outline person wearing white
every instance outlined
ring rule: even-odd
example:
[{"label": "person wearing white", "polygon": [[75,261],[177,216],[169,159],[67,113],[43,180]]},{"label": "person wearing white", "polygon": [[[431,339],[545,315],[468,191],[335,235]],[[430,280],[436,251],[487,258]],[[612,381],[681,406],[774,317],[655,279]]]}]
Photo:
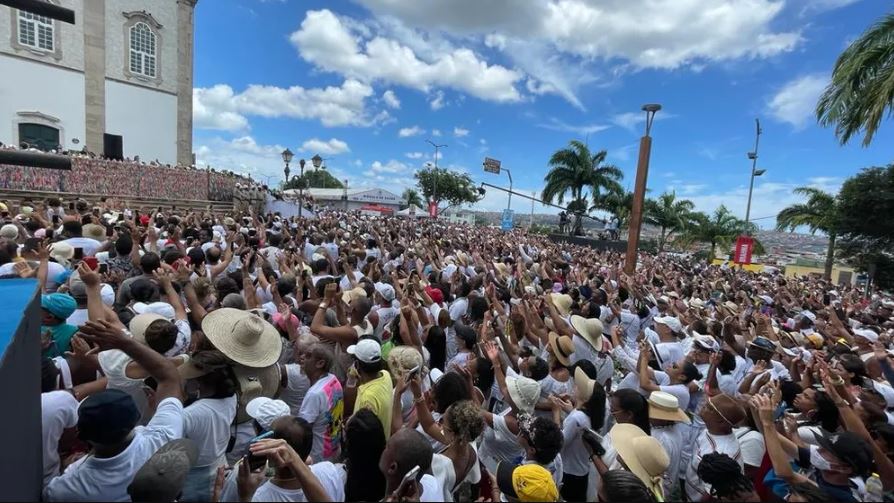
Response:
[{"label": "person wearing white", "polygon": [[[198,501],[210,499],[212,485],[218,466],[227,462],[225,456],[230,437],[230,427],[236,418],[237,402],[235,390],[229,390],[231,395],[212,398],[200,398],[184,409],[184,437],[193,441],[197,447],[198,457],[187,478],[183,491],[184,501]],[[208,386],[205,379],[199,378],[200,386]],[[213,392],[219,390],[204,390],[200,389],[200,393],[209,391]]]},{"label": "person wearing white", "polygon": [[[251,499],[252,502],[308,502],[303,489],[288,489],[278,486],[275,478],[268,480],[258,487]],[[337,502],[344,501],[344,487],[341,483],[342,479],[339,475],[337,466],[329,462],[320,462],[309,465],[310,470],[322,485],[332,501]]]},{"label": "person wearing white", "polygon": [[43,480],[45,485],[53,478],[59,475],[60,463],[58,448],[59,441],[65,429],[72,428],[77,425],[78,411],[78,403],[72,392],[66,390],[45,392],[41,394],[41,405],[43,449]]},{"label": "person wearing white", "polygon": [[733,433],[733,426],[740,423],[745,417],[745,410],[729,395],[719,394],[705,399],[699,413],[705,425],[705,430],[701,432],[692,447],[692,453],[685,471],[685,490],[690,501],[700,501],[710,494],[710,487],[699,478],[698,471],[698,466],[701,462],[703,456],[712,452],[725,454],[743,466],[743,459],[739,441]]}]

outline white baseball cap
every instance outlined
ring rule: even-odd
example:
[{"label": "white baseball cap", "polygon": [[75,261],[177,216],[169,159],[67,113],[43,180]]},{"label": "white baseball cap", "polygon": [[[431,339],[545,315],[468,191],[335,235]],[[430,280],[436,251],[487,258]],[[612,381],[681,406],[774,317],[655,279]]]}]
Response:
[{"label": "white baseball cap", "polygon": [[389,302],[393,301],[396,295],[394,287],[388,284],[384,283],[376,283],[375,288],[376,292],[382,296],[385,301]]},{"label": "white baseball cap", "polygon": [[855,329],[853,331],[855,336],[864,338],[865,339],[872,343],[877,342],[878,338],[878,334],[872,330],[868,329]]},{"label": "white baseball cap", "polygon": [[290,415],[291,412],[289,407],[284,401],[272,399],[267,397],[259,397],[251,400],[247,405],[245,409],[246,413],[260,424],[265,430],[269,430],[275,420],[281,417]]},{"label": "white baseball cap", "polygon": [[346,351],[349,354],[354,356],[359,360],[365,363],[374,363],[381,360],[381,345],[374,339],[363,339],[356,344],[348,347]]},{"label": "white baseball cap", "polygon": [[666,316],[664,317],[655,317],[653,322],[657,323],[662,324],[670,328],[674,333],[679,334],[683,332],[683,328],[682,324],[676,317],[670,316]]},{"label": "white baseball cap", "polygon": [[719,351],[719,345],[716,339],[710,335],[706,335],[696,334],[693,338],[693,344],[697,346],[706,351],[715,352]]}]

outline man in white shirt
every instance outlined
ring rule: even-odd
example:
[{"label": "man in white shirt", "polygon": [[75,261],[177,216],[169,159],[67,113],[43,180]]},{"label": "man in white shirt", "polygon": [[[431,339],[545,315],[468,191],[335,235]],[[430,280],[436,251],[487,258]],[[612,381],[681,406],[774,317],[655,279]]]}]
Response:
[{"label": "man in white shirt", "polygon": [[69,220],[63,223],[63,234],[69,237],[63,241],[76,249],[81,249],[84,257],[90,256],[94,256],[102,244],[95,239],[83,237],[83,227],[80,221],[76,220]]},{"label": "man in white shirt", "polygon": [[44,501],[130,501],[127,488],[136,473],[157,450],[170,441],[183,436],[183,411],[180,375],[174,365],[149,347],[134,340],[119,322],[103,321],[99,323],[89,322],[80,330],[83,338],[105,350],[114,349],[122,351],[145,369],[157,382],[155,393],[158,403],[157,411],[146,427],[137,427],[141,415],[132,398],[125,392],[118,390],[106,390],[87,398],[80,406],[78,412],[78,424],[79,438],[91,445],[92,454],[73,463],[61,476],[53,478],[44,489]]},{"label": "man in white shirt", "polygon": [[726,454],[736,461],[743,467],[743,458],[737,437],[733,434],[733,427],[745,419],[745,411],[731,396],[721,394],[705,399],[699,413],[705,425],[705,429],[701,433],[692,447],[692,453],[685,470],[685,488],[689,501],[701,501],[711,494],[710,487],[698,476],[698,467],[704,455],[713,452]]},{"label": "man in white shirt", "polygon": [[404,428],[391,436],[380,458],[379,468],[385,476],[386,484],[386,495],[390,495],[398,489],[404,476],[412,469],[418,465],[419,470],[414,483],[409,484],[405,494],[398,495],[402,500],[404,496],[410,501],[417,501],[426,502],[443,500],[443,492],[436,478],[426,475],[430,468],[433,456],[433,450],[430,444],[422,434],[413,429]]}]

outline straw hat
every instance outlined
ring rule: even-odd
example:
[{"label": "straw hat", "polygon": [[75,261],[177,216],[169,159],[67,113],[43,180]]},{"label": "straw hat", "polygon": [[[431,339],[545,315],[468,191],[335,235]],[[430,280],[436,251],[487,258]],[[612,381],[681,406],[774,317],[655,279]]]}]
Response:
[{"label": "straw hat", "polygon": [[552,353],[558,360],[563,365],[567,367],[571,365],[570,357],[574,351],[574,344],[571,337],[564,335],[560,336],[554,332],[549,332],[549,346]]},{"label": "straw hat", "polygon": [[585,396],[588,401],[592,395],[595,388],[596,381],[588,377],[581,367],[576,367],[574,375],[574,387],[581,391],[580,395]]},{"label": "straw hat", "polygon": [[679,402],[675,395],[662,391],[653,391],[648,398],[649,408],[649,417],[652,419],[690,423],[690,418],[679,407]]},{"label": "straw hat", "polygon": [[738,315],[739,311],[739,306],[735,303],[731,301],[727,301],[723,303],[723,307],[727,310],[733,315]]},{"label": "straw hat", "polygon": [[355,287],[354,289],[343,292],[341,297],[343,302],[350,305],[352,302],[357,300],[361,298],[366,298],[367,296],[366,291],[361,287]]},{"label": "straw hat", "polygon": [[57,242],[50,244],[49,249],[50,257],[66,266],[74,255],[74,249],[70,244],[63,242]]},{"label": "straw hat", "polygon": [[230,308],[223,308],[210,312],[202,321],[202,330],[207,338],[217,349],[236,362],[249,367],[260,368],[272,365],[278,361],[282,348],[279,334],[275,327],[254,314],[236,309]]},{"label": "straw hat", "polygon": [[493,265],[495,269],[500,276],[505,276],[509,275],[509,268],[507,264],[502,262],[494,262]]},{"label": "straw hat", "polygon": [[614,425],[609,434],[612,445],[627,467],[629,471],[636,475],[654,494],[661,494],[662,482],[662,476],[670,464],[670,459],[663,447],[657,439],[648,435],[638,427],[632,424],[621,423]]},{"label": "straw hat", "polygon": [[82,227],[83,236],[87,238],[91,238],[98,241],[104,241],[106,238],[106,230],[103,226],[95,224],[87,224]]},{"label": "straw hat", "polygon": [[570,310],[573,303],[573,300],[570,295],[564,294],[557,294],[555,293],[550,296],[551,301],[561,316],[567,316],[570,314]]},{"label": "straw hat", "polygon": [[597,351],[601,351],[603,347],[603,337],[604,327],[601,321],[597,318],[586,318],[576,315],[570,317],[570,322],[575,331],[582,337]]},{"label": "straw hat", "polygon": [[702,300],[698,298],[693,298],[688,301],[688,307],[692,309],[699,310],[704,308],[706,303]]},{"label": "straw hat", "polygon": [[168,320],[163,316],[156,313],[147,313],[143,314],[139,314],[131,319],[129,325],[129,329],[133,336],[133,339],[141,343],[146,343],[145,334],[149,326],[153,323],[160,320]]}]

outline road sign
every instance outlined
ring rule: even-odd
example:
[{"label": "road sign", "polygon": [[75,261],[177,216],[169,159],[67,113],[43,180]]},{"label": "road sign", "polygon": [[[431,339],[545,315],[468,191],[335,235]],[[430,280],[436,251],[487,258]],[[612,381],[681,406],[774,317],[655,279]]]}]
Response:
[{"label": "road sign", "polygon": [[487,157],[486,156],[483,164],[485,172],[496,174],[500,174],[501,161]]},{"label": "road sign", "polygon": [[502,214],[501,223],[501,231],[510,231],[513,227],[513,211],[509,209],[504,209]]}]

